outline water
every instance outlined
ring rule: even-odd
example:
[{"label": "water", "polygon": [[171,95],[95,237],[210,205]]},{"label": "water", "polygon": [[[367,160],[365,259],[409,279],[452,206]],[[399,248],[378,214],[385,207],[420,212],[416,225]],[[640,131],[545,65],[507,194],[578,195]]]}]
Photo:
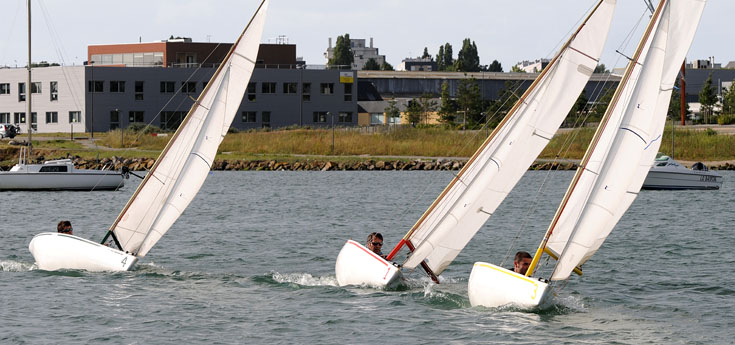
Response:
[{"label": "water", "polygon": [[[733,219],[735,172],[723,172],[725,183],[721,191],[643,191],[595,257],[584,266],[585,276],[571,278],[551,309],[537,312],[470,307],[466,282],[474,260],[502,263],[508,252],[535,249],[573,173],[569,172],[530,172],[441,278],[443,284],[435,285],[417,271],[408,276],[409,289],[389,291],[357,287],[338,288],[334,274],[334,261],[345,240],[352,238],[362,242],[370,231],[382,231],[390,250],[451,178],[451,172],[212,172],[196,199],[174,226],[133,271],[120,273],[50,272],[35,270],[27,246],[34,233],[53,230],[61,218],[72,220],[75,235],[99,241],[134,189],[135,180],[120,192],[4,192],[0,216],[0,344],[105,344],[358,343],[495,343],[728,344],[733,342],[735,286],[730,269],[735,265]],[[536,194],[543,182],[545,193]]]}]

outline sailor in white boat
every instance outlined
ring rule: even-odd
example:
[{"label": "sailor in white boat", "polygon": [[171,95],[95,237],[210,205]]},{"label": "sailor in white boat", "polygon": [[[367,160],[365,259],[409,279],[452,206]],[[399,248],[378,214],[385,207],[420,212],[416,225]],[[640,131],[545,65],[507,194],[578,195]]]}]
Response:
[{"label": "sailor in white boat", "polygon": [[518,251],[515,256],[514,261],[514,266],[512,270],[517,273],[525,275],[532,261],[532,257],[529,252],[523,251]]},{"label": "sailor in white boat", "polygon": [[382,252],[383,238],[382,234],[377,232],[373,232],[368,235],[366,247],[374,253],[380,256],[385,259],[387,257]]},{"label": "sailor in white boat", "polygon": [[69,220],[63,220],[58,223],[57,228],[57,232],[59,233],[71,235],[73,230],[71,223]]}]

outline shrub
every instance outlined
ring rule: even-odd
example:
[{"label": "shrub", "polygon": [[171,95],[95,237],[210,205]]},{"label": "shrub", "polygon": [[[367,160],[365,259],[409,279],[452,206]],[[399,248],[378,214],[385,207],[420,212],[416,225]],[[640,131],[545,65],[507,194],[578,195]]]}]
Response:
[{"label": "shrub", "polygon": [[720,125],[724,125],[735,124],[735,114],[730,114],[728,115],[722,115],[718,116],[717,121],[718,124]]},{"label": "shrub", "polygon": [[141,132],[145,134],[156,133],[161,132],[160,128],[156,126],[138,122],[132,122],[127,128],[127,130],[130,131],[137,132]]}]

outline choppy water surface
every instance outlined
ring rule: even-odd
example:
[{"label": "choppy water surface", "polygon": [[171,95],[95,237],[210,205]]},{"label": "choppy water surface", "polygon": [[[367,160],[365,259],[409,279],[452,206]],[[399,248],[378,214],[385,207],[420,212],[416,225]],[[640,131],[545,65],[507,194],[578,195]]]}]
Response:
[{"label": "choppy water surface", "polygon": [[409,288],[401,291],[385,291],[361,287],[337,287],[333,262],[346,239],[363,240],[370,231],[382,231],[390,250],[452,177],[449,172],[217,172],[210,175],[200,193],[182,217],[134,271],[121,273],[49,272],[36,270],[27,246],[34,233],[55,230],[55,223],[63,217],[73,221],[75,235],[99,241],[133,191],[135,180],[119,192],[2,193],[0,221],[0,344],[29,344],[330,343],[617,343],[729,344],[733,342],[735,284],[731,270],[735,266],[734,173],[726,172],[722,191],[643,191],[597,254],[585,267],[584,277],[572,277],[550,310],[534,312],[469,307],[466,283],[474,260],[511,265],[505,254],[521,249],[534,250],[572,176],[572,172],[529,172],[486,225],[442,276],[442,285],[433,284],[418,271],[409,275]]}]

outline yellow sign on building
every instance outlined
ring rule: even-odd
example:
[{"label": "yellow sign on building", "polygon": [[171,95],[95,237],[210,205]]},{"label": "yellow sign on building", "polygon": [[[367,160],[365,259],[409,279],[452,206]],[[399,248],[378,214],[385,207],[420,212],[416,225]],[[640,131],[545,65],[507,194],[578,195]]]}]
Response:
[{"label": "yellow sign on building", "polygon": [[353,72],[351,71],[349,72],[340,72],[340,83],[348,83],[346,84],[354,83],[354,81]]}]

